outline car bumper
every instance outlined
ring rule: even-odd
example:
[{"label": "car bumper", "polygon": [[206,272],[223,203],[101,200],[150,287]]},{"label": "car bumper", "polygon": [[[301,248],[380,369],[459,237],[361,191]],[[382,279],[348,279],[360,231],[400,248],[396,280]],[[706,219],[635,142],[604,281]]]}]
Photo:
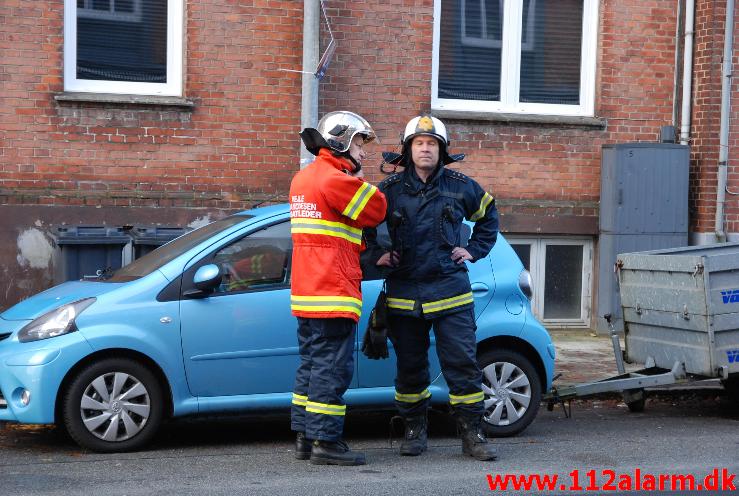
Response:
[{"label": "car bumper", "polygon": [[[85,356],[93,351],[79,331],[67,335],[30,343],[20,343],[15,336],[0,341],[0,421],[43,424],[55,422],[55,408],[58,390],[62,381],[71,368]],[[7,329],[15,325],[19,328],[28,322],[3,321],[3,332],[12,332],[18,329]],[[29,400],[26,405],[22,400],[25,391]]]}]

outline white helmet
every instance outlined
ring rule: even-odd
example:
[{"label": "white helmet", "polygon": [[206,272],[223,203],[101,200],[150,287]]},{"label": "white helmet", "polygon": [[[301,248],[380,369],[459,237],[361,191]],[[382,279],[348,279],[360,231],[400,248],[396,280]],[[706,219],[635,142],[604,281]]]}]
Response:
[{"label": "white helmet", "polygon": [[401,141],[402,147],[402,151],[400,154],[391,152],[383,152],[383,156],[384,162],[380,169],[384,172],[383,165],[386,163],[397,166],[406,166],[410,164],[411,154],[409,149],[411,141],[417,136],[424,135],[432,136],[439,141],[440,149],[440,162],[445,165],[464,159],[465,154],[456,154],[450,155],[448,152],[448,147],[450,143],[447,132],[446,127],[442,121],[435,117],[428,115],[421,115],[410,120],[407,124]]},{"label": "white helmet", "polygon": [[422,135],[426,135],[434,137],[438,140],[443,147],[449,146],[449,141],[446,128],[442,121],[432,116],[423,115],[411,119],[406,125],[402,141],[402,144],[405,145],[416,136]]},{"label": "white helmet", "polygon": [[376,138],[376,134],[369,123],[362,117],[355,113],[347,111],[336,111],[325,114],[320,120],[316,129],[306,128],[300,133],[307,150],[314,155],[318,155],[320,148],[329,148],[340,155],[347,152],[355,135],[360,134],[364,137],[365,143],[372,141]]}]

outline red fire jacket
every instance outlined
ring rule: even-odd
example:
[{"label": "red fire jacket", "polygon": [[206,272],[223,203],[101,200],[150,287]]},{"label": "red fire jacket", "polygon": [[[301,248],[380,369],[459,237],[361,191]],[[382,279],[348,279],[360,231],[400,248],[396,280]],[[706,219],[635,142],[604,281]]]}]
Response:
[{"label": "red fire jacket", "polygon": [[296,174],[292,181],[290,189],[291,229],[293,244],[293,255],[291,285],[291,309],[294,316],[313,318],[333,318],[344,317],[358,321],[361,313],[361,280],[360,253],[364,248],[362,228],[375,226],[383,221],[386,211],[386,201],[384,195],[374,186],[343,171],[352,169],[348,160],[335,156],[327,149],[323,148],[314,162]]}]

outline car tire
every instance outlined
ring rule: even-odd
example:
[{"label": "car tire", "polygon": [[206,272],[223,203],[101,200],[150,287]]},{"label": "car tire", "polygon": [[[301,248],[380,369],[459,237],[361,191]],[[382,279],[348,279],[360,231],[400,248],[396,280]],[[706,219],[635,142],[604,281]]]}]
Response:
[{"label": "car tire", "polygon": [[150,369],[136,361],[122,358],[107,358],[89,365],[76,374],[65,391],[62,406],[62,419],[68,433],[80,446],[98,452],[122,452],[140,449],[150,441],[158,429],[164,415],[164,400],[160,383]]},{"label": "car tire", "polygon": [[503,349],[485,351],[479,357],[479,362],[483,375],[483,391],[485,395],[485,411],[482,424],[487,436],[494,437],[510,437],[522,432],[536,417],[540,405],[542,393],[539,373],[528,358],[516,351]]}]

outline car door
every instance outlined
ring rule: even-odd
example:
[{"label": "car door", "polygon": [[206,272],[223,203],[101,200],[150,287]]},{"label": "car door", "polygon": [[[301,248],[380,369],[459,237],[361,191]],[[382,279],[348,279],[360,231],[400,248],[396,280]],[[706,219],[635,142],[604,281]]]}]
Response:
[{"label": "car door", "polygon": [[183,275],[183,294],[191,283],[195,270],[204,264],[213,263],[219,266],[223,275],[222,283],[210,296],[199,299],[181,299],[181,324],[182,346],[188,383],[193,395],[205,397],[284,392],[292,391],[295,371],[298,364],[298,353],[296,331],[297,323],[290,310],[290,265],[292,246],[289,221],[283,221],[260,229],[214,250],[188,268]]},{"label": "car door", "polygon": [[[358,357],[358,386],[363,388],[374,387],[394,387],[394,381],[396,373],[396,357],[392,349],[392,344],[388,343],[391,351],[388,359],[380,360],[371,360],[360,353]],[[473,264],[467,263],[475,304],[475,318],[479,317],[492,298],[495,288],[495,281],[490,260],[487,256]],[[363,280],[363,314],[358,333],[360,344],[366,330],[369,313],[373,306],[382,285],[383,274],[375,268],[363,263]],[[435,338],[432,331],[430,338],[429,361],[429,373],[432,381],[441,373],[441,369],[435,347]],[[377,227],[377,242],[387,250],[391,247],[386,224],[384,223]],[[468,240],[472,232],[466,223],[463,227],[462,239]]]}]

